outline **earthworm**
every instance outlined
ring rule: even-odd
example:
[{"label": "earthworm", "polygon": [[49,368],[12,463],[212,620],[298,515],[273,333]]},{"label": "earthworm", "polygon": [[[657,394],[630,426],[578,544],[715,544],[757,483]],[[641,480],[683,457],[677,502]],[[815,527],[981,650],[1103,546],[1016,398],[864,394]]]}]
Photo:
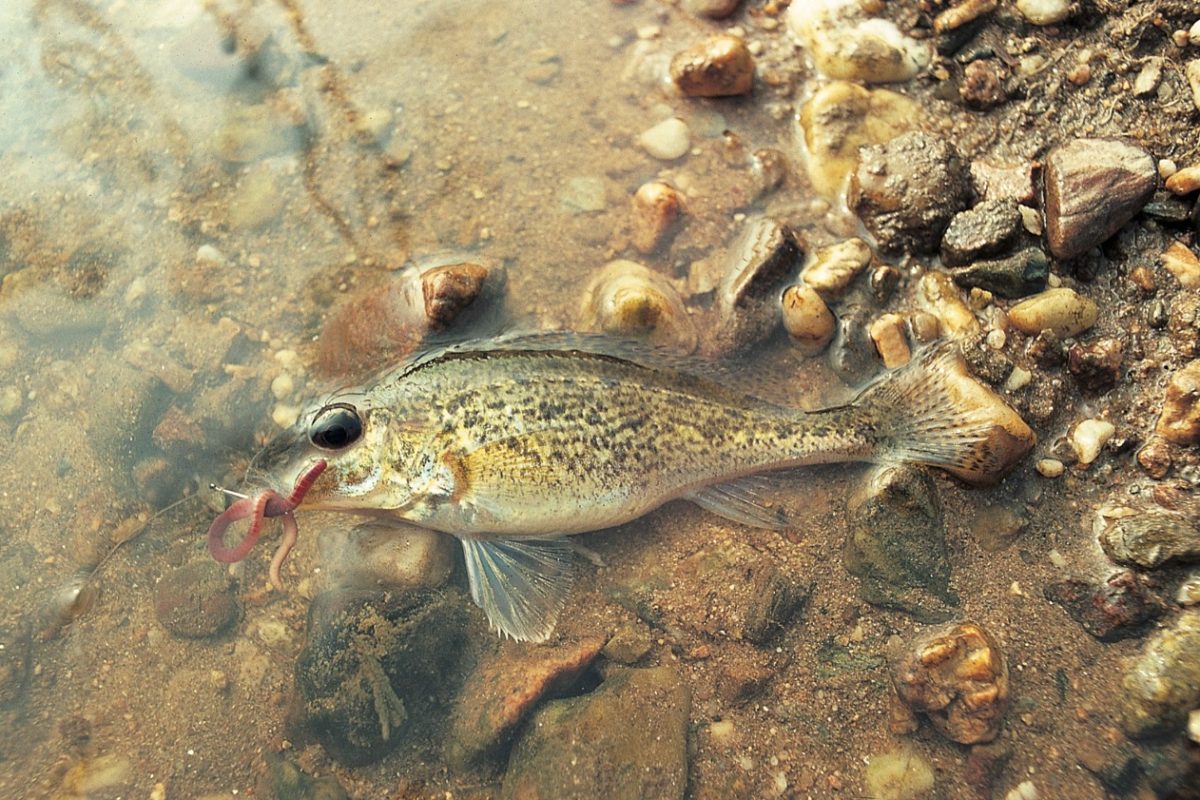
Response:
[{"label": "earthworm", "polygon": [[[319,460],[298,480],[291,493],[286,497],[271,489],[265,489],[255,495],[240,499],[232,504],[213,521],[208,533],[208,547],[214,559],[222,563],[234,563],[246,557],[260,536],[264,519],[270,517],[282,517],[283,538],[271,562],[269,573],[271,583],[277,589],[282,589],[280,569],[298,538],[298,527],[293,512],[298,507],[313,484],[327,466],[326,460]],[[244,538],[235,546],[227,547],[224,542],[224,532],[234,521],[251,518],[250,526]]]}]

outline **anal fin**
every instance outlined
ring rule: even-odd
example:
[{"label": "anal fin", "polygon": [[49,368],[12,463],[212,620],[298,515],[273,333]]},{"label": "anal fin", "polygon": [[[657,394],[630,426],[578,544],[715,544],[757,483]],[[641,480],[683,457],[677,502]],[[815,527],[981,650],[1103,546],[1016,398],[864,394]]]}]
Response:
[{"label": "anal fin", "polygon": [[684,495],[685,499],[692,501],[706,510],[731,521],[754,527],[778,530],[788,527],[789,523],[786,512],[781,507],[769,507],[761,492],[771,487],[772,481],[758,476],[751,476],[705,487]]},{"label": "anal fin", "polygon": [[472,599],[484,612],[493,628],[518,641],[542,642],[549,637],[570,593],[573,580],[571,546],[564,537],[549,539],[541,538],[519,539],[462,539]]}]

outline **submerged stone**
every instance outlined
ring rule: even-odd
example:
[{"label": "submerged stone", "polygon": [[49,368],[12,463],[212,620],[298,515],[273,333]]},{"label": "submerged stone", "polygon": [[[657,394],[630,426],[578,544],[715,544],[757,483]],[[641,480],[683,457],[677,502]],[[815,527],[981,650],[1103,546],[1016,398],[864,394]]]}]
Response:
[{"label": "submerged stone", "polygon": [[697,347],[698,332],[677,291],[665,277],[633,261],[615,260],[604,266],[595,276],[585,290],[581,306],[581,329],[600,332],[619,337],[643,340],[652,345],[687,354]]},{"label": "submerged stone", "polygon": [[1108,556],[1118,563],[1135,565],[1147,569],[1154,569],[1166,563],[1200,561],[1200,533],[1191,516],[1164,509],[1135,509],[1123,507],[1108,507],[1100,510],[1096,517],[1096,526],[1100,545]]},{"label": "submerged stone", "polygon": [[688,757],[687,735],[691,704],[689,692],[675,671],[666,666],[649,669],[616,669],[594,693],[546,704],[533,716],[513,751],[500,793],[501,800],[586,800],[601,797],[612,800],[682,799],[687,787]]},{"label": "submerged stone", "polygon": [[392,750],[412,730],[428,736],[430,724],[446,717],[450,698],[462,681],[465,637],[466,603],[453,593],[419,591],[396,595],[358,592],[325,592],[314,599],[309,611],[307,641],[296,662],[297,716],[303,726],[333,758],[344,764],[355,766],[374,762]]},{"label": "submerged stone", "polygon": [[1114,641],[1140,635],[1146,625],[1160,617],[1167,609],[1162,600],[1147,588],[1134,572],[1128,570],[1111,575],[1103,584],[1096,586],[1087,581],[1072,579],[1049,584],[1043,592],[1047,599],[1059,605],[1091,635],[1102,641]]},{"label": "submerged stone", "polygon": [[848,502],[851,530],[845,549],[847,570],[861,579],[861,593],[864,600],[875,605],[902,610],[925,622],[945,621],[950,615],[950,607],[958,605],[958,598],[949,587],[950,571],[943,514],[934,484],[928,473],[917,467],[906,465],[877,469]]},{"label": "submerged stone", "polygon": [[950,274],[958,285],[968,288],[980,288],[1006,298],[1020,298],[1044,290],[1049,274],[1049,261],[1044,252],[1037,247],[1031,247],[1001,259],[977,261],[969,265],[953,269]]},{"label": "submerged stone", "polygon": [[1181,613],[1171,626],[1159,632],[1148,641],[1141,654],[1131,662],[1126,670],[1122,684],[1124,690],[1119,699],[1119,710],[1123,728],[1131,736],[1139,738],[1176,731],[1182,732],[1189,711],[1200,703],[1200,610],[1189,609]]}]

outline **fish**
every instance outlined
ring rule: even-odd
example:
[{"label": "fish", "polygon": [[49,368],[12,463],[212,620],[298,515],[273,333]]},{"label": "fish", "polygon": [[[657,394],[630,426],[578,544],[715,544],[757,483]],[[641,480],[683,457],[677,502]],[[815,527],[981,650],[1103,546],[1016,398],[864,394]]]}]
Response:
[{"label": "fish", "polygon": [[[268,488],[231,506],[210,528],[209,547],[221,561],[244,557],[266,517],[282,516],[286,535],[272,563],[272,582],[295,538],[295,508],[358,513],[414,525],[456,537],[463,548],[471,597],[497,632],[518,641],[546,641],[568,599],[573,581],[571,536],[627,523],[673,500],[685,499],[732,522],[776,530],[789,525],[785,513],[762,500],[762,475],[812,464],[839,462],[911,462],[973,474],[1001,471],[1009,465],[994,445],[995,416],[963,401],[955,386],[965,380],[1003,405],[1003,401],[971,378],[956,346],[926,347],[907,366],[885,373],[865,386],[849,403],[811,411],[750,394],[722,369],[708,362],[590,335],[544,333],[458,343],[416,354],[362,387],[337,391],[309,403],[293,426],[277,435],[252,459],[246,481]],[[224,547],[223,534],[232,521],[251,518],[250,533],[240,546]]]}]

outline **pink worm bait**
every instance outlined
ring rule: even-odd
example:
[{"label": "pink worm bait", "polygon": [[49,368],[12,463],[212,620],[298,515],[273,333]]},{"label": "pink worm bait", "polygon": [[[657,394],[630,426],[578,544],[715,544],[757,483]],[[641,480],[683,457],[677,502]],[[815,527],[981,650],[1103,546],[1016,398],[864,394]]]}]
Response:
[{"label": "pink worm bait", "polygon": [[[293,512],[301,503],[312,485],[327,467],[326,460],[320,460],[300,477],[291,493],[285,497],[270,489],[265,489],[255,495],[240,499],[232,504],[213,521],[208,533],[208,547],[214,559],[223,563],[234,563],[246,557],[255,544],[261,533],[264,519],[270,517],[282,517],[283,538],[272,559],[269,570],[270,583],[278,590],[283,590],[279,570],[298,539],[298,527]],[[247,533],[239,543],[231,547],[225,546],[224,533],[232,523],[247,518],[252,519]]]}]

